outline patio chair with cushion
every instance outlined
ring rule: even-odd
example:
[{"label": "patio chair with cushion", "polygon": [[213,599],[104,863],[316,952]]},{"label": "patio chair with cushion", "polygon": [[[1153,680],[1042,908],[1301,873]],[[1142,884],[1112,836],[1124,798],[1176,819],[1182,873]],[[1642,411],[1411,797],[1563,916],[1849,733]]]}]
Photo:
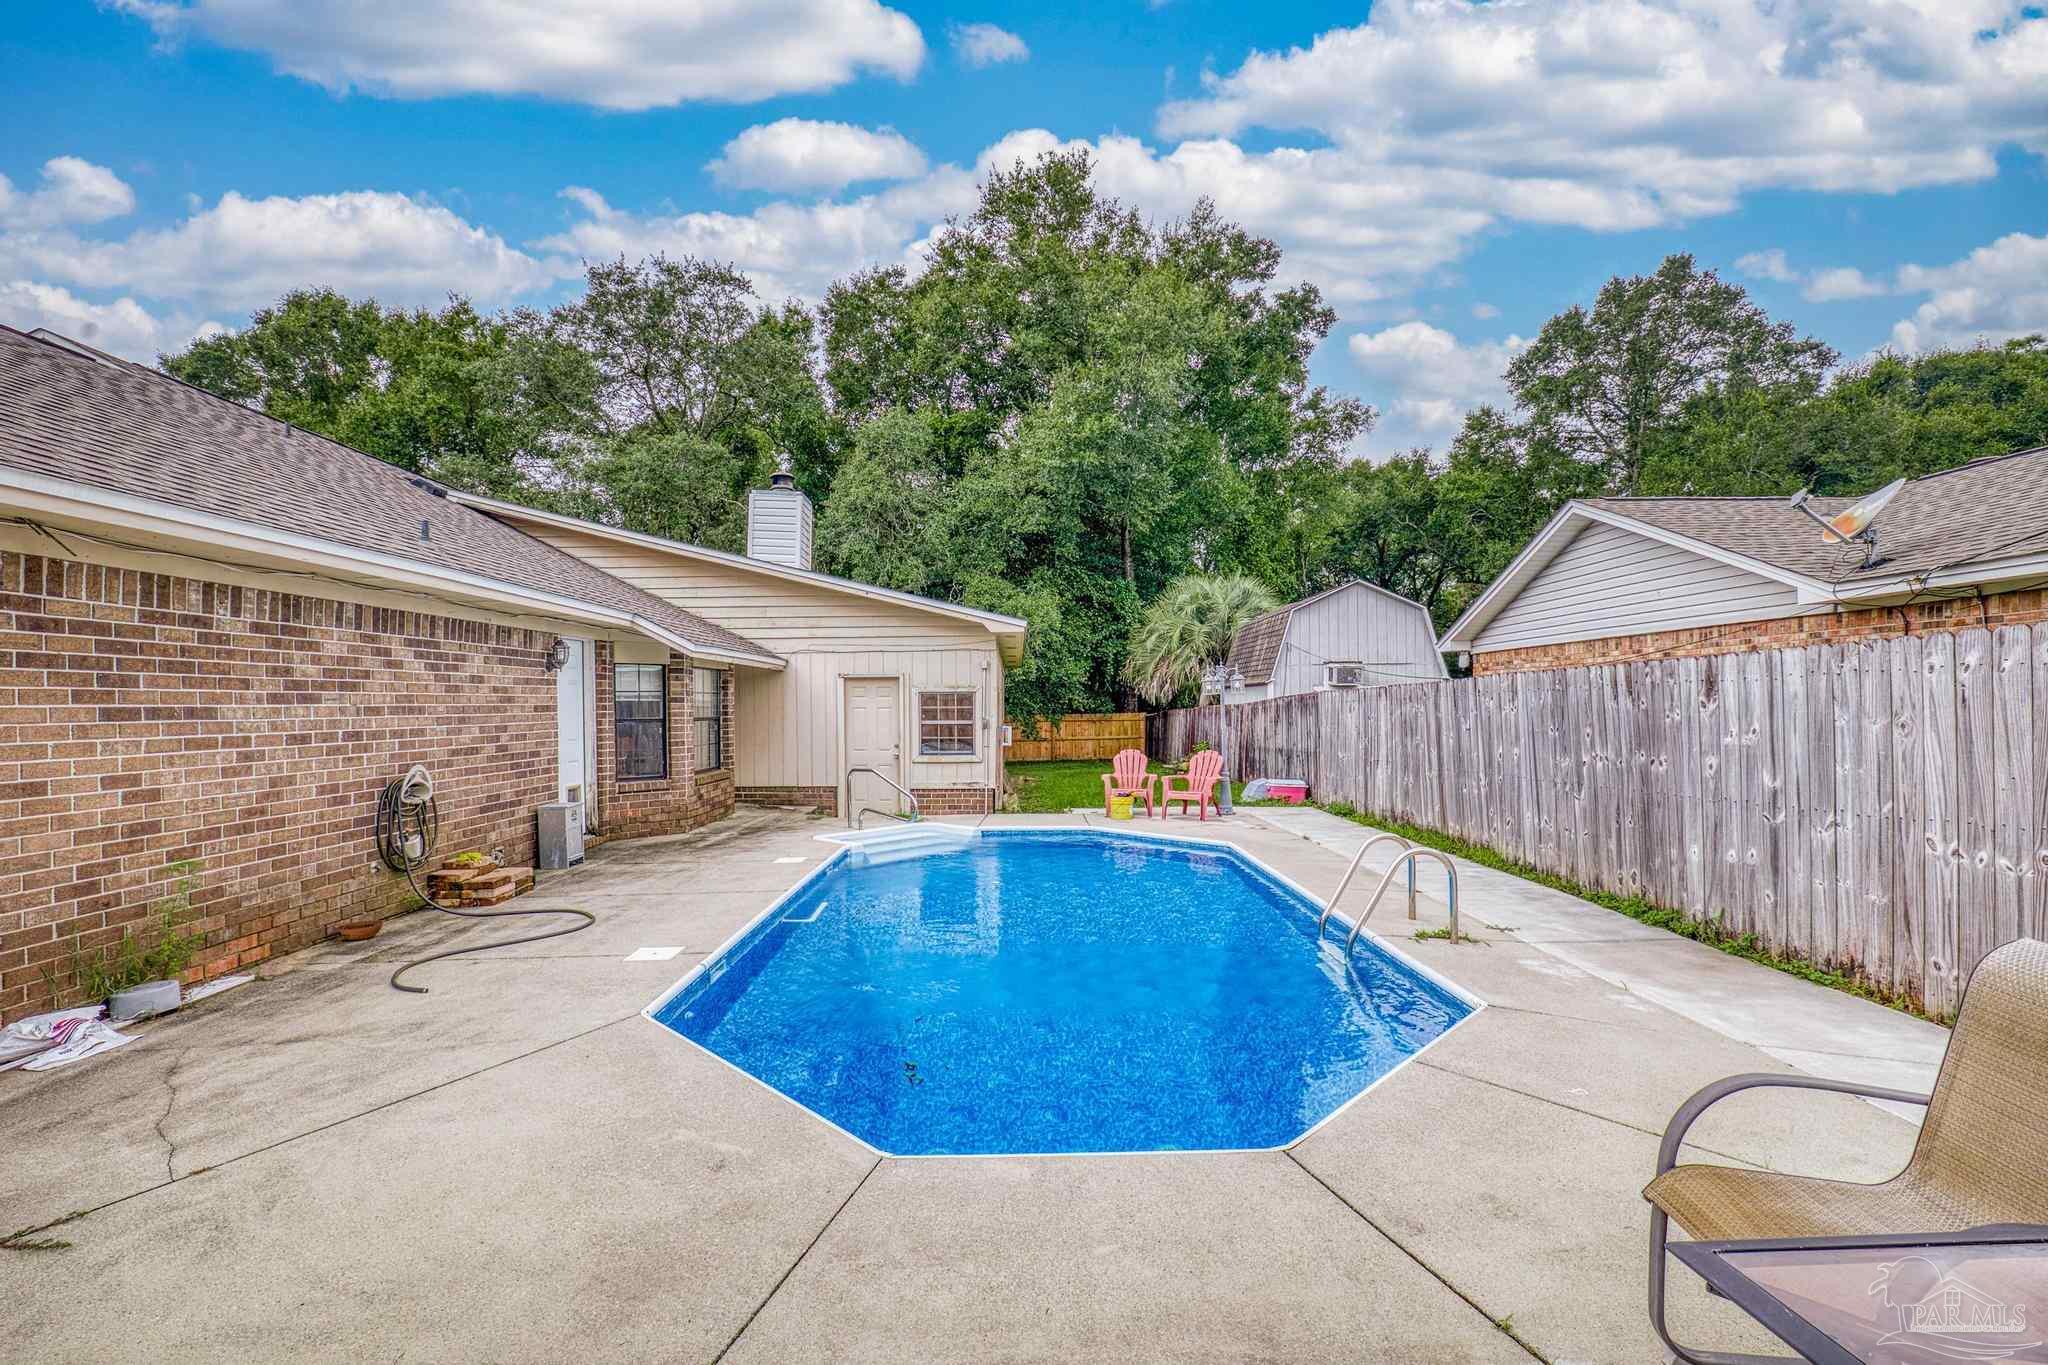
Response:
[{"label": "patio chair with cushion", "polygon": [[1112,798],[1120,796],[1142,797],[1148,818],[1154,816],[1154,792],[1160,776],[1148,772],[1148,758],[1142,750],[1127,748],[1117,753],[1112,761],[1113,771],[1102,775],[1104,786],[1104,815],[1110,815]]},{"label": "patio chair with cushion", "polygon": [[[2022,938],[1987,955],[1972,975],[1931,1096],[1790,1074],[1750,1074],[1731,1077],[1702,1089],[1678,1108],[1662,1140],[1655,1178],[1643,1193],[1652,1205],[1648,1310],[1657,1333],[1678,1360],[1703,1365],[1776,1359],[1681,1348],[1666,1329],[1664,1300],[1669,1219],[1699,1241],[1953,1232],[1994,1224],[2048,1224],[2048,995],[2048,942]],[[1928,1106],[1911,1159],[1897,1177],[1867,1184],[1701,1164],[1675,1164],[1685,1133],[1704,1110],[1732,1093],[1756,1087],[1792,1087],[1836,1092]]]},{"label": "patio chair with cushion", "polygon": [[1220,818],[1221,810],[1216,794],[1222,770],[1222,756],[1214,750],[1202,750],[1190,756],[1185,776],[1167,775],[1161,801],[1163,813],[1170,811],[1171,802],[1180,801],[1184,816],[1190,803],[1196,805],[1200,820],[1206,821],[1208,809],[1215,805]]}]

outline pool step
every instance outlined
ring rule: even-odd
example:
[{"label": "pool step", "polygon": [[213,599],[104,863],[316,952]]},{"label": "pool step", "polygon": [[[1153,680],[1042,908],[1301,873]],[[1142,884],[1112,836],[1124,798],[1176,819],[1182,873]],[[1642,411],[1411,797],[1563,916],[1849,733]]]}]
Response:
[{"label": "pool step", "polygon": [[868,862],[881,862],[959,850],[977,839],[980,833],[972,828],[926,821],[921,821],[863,830],[849,830],[815,836],[819,841],[843,845],[851,848]]}]

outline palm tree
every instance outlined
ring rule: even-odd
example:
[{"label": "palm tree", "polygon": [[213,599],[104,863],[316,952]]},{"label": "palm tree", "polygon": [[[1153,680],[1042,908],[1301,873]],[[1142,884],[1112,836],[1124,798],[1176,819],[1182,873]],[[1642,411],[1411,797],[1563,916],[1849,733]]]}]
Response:
[{"label": "palm tree", "polygon": [[1146,610],[1132,637],[1124,676],[1146,700],[1160,705],[1199,685],[1205,670],[1227,657],[1233,637],[1242,625],[1278,605],[1269,590],[1256,580],[1244,575],[1186,575],[1174,581]]}]

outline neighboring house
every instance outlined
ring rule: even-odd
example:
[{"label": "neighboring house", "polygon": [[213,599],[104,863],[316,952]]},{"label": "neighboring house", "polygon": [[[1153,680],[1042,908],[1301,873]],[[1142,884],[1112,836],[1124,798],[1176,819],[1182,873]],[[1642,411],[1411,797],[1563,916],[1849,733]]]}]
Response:
[{"label": "neighboring house", "polygon": [[634,586],[754,640],[787,662],[780,672],[742,672],[737,691],[735,759],[740,799],[850,812],[864,806],[897,810],[901,798],[871,775],[857,775],[848,801],[849,769],[876,768],[915,793],[925,814],[980,813],[996,810],[1003,779],[1004,669],[1022,660],[1026,621],[827,575],[811,570],[811,503],[786,473],[750,497],[748,555],[731,554],[460,493],[452,496]]},{"label": "neighboring house", "polygon": [[[1585,664],[1734,652],[2048,619],[2041,588],[2048,583],[2048,446],[1985,459],[1909,482],[1874,521],[1878,558],[1867,566],[1865,545],[1824,541],[1820,526],[1783,498],[1598,498],[1569,503],[1475,601],[1439,642],[1444,652],[1468,655],[1475,674],[1546,669]],[[1812,498],[1810,505],[1824,517],[1840,512],[1855,498]]]},{"label": "neighboring house", "polygon": [[1248,701],[1330,689],[1358,688],[1443,679],[1447,674],[1427,609],[1417,602],[1363,581],[1351,581],[1247,621],[1234,636],[1228,662],[1244,676],[1244,686],[1229,690],[1227,701]]},{"label": "neighboring house", "polygon": [[[677,570],[657,594],[375,458],[74,342],[0,328],[0,686],[0,1020],[45,1006],[47,976],[116,942],[172,890],[174,861],[200,863],[193,903],[205,942],[193,972],[209,976],[317,941],[342,917],[399,909],[409,888],[377,862],[373,827],[379,791],[417,762],[434,774],[440,817],[438,854],[499,847],[516,863],[533,859],[538,805],[580,800],[592,840],[689,830],[730,811],[755,753],[773,788],[832,787],[846,755],[835,710],[807,705],[821,640],[846,674],[874,680],[851,752],[878,758],[891,745],[946,749],[943,755],[907,753],[909,782],[983,801],[1000,779],[1001,660],[1019,658],[1025,624],[735,557],[670,547]],[[709,611],[692,610],[691,566],[727,562],[723,586],[704,586]],[[790,506],[776,489],[755,502],[764,543]],[[755,621],[779,641],[811,641],[791,654],[720,621]],[[804,687],[754,684],[797,670]],[[570,523],[598,544],[605,529]]]}]

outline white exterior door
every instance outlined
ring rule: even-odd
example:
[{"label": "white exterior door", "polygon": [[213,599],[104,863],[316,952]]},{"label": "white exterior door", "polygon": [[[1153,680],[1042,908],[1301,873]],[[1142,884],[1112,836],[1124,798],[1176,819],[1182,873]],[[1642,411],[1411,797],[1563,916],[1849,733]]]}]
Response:
[{"label": "white exterior door", "polygon": [[591,699],[588,676],[592,657],[589,642],[577,639],[564,639],[568,652],[567,663],[556,673],[559,768],[558,800],[583,803],[586,821],[591,816],[588,782],[589,748],[588,718]]},{"label": "white exterior door", "polygon": [[[848,768],[869,767],[887,775],[893,781],[902,784],[900,686],[894,678],[848,678],[843,681],[846,757]],[[849,778],[845,812],[849,817],[864,806],[901,813],[901,797],[885,783],[868,774],[856,774]]]}]

